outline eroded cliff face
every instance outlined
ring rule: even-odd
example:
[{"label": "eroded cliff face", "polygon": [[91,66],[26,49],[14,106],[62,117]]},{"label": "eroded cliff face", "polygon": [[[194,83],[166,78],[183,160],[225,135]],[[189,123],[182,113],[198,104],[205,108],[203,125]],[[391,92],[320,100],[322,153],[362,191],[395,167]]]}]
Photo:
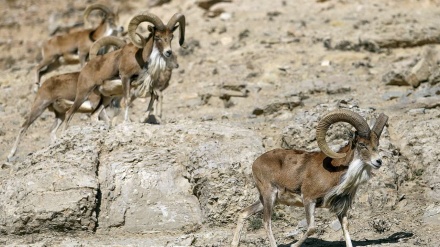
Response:
[{"label": "eroded cliff face", "polygon": [[38,152],[22,163],[16,163],[8,176],[4,177],[1,193],[3,204],[1,210],[1,232],[8,234],[23,234],[57,232],[76,232],[80,231],[116,234],[137,234],[159,232],[192,232],[205,225],[221,225],[232,222],[237,211],[243,204],[250,203],[255,197],[250,165],[256,157],[264,151],[261,138],[252,131],[236,125],[208,122],[200,124],[189,121],[164,125],[122,124],[110,130],[103,125],[96,125],[85,127],[74,126],[59,140],[53,145]]},{"label": "eroded cliff face", "polygon": [[[137,13],[148,10],[166,20],[176,12],[183,12],[187,19],[185,50],[172,41],[180,66],[173,73],[170,85],[164,92],[163,122],[159,125],[137,123],[145,113],[148,99],[136,99],[130,111],[131,123],[123,123],[119,115],[110,129],[102,123],[90,123],[89,116],[77,114],[67,133],[59,133],[58,141],[49,145],[48,131],[54,114],[46,111],[31,127],[23,138],[16,157],[12,162],[6,162],[6,157],[34,99],[34,68],[41,59],[40,46],[54,29],[62,29],[81,21],[86,2],[28,1],[7,1],[0,3],[0,67],[3,72],[0,82],[0,159],[0,244],[5,245],[34,245],[64,246],[68,245],[197,246],[229,246],[238,211],[259,198],[251,173],[252,162],[264,152],[278,147],[317,150],[315,128],[321,116],[331,110],[342,107],[355,111],[370,121],[382,112],[391,117],[381,139],[380,148],[384,163],[372,179],[359,190],[350,213],[350,230],[354,245],[373,246],[434,246],[439,242],[440,220],[440,152],[437,147],[440,126],[439,93],[439,15],[436,1],[358,1],[354,3],[341,1],[257,1],[244,0],[215,4],[207,10],[200,7],[198,1],[157,1],[149,7],[144,1],[110,1],[109,5],[119,5],[121,23],[126,28],[129,20]],[[306,228],[304,209],[278,205],[273,216],[273,228],[278,244],[292,244]],[[308,246],[338,246],[344,244],[339,224],[334,216],[325,209],[317,209],[318,232],[304,243]],[[261,223],[261,214],[248,218],[241,246],[268,246],[267,238]],[[327,138],[333,148],[346,143],[349,126],[339,124],[332,127]],[[62,66],[42,77],[79,70],[79,65],[60,62]],[[147,34],[146,28],[141,26],[139,31]],[[92,15],[92,22],[100,17]]]}]

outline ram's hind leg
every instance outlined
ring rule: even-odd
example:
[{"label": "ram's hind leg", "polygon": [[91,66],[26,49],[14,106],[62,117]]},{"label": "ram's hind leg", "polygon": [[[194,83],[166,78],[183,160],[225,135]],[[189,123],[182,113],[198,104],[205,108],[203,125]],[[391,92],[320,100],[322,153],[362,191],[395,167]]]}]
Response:
[{"label": "ram's hind leg", "polygon": [[310,236],[315,233],[316,229],[314,216],[316,204],[315,200],[311,202],[304,202],[304,205],[308,226],[307,230],[301,238],[300,240],[295,243],[290,246],[292,247],[298,247]]},{"label": "ram's hind leg", "polygon": [[129,108],[131,105],[132,99],[130,91],[130,79],[127,77],[125,76],[121,78],[123,89],[123,95],[125,104],[124,107],[124,123],[130,122],[129,115]]},{"label": "ram's hind leg", "polygon": [[246,219],[250,216],[258,212],[263,210],[263,205],[261,201],[261,199],[250,206],[244,209],[240,212],[237,224],[237,226],[234,232],[234,237],[231,245],[232,247],[236,247],[238,246],[242,230]]},{"label": "ram's hind leg", "polygon": [[[63,132],[67,131],[68,126],[74,115],[78,110],[81,106],[87,99],[90,94],[94,89],[94,85],[92,83],[92,87],[80,88],[79,86],[77,87],[77,91],[74,103],[66,113],[66,120],[64,125]],[[78,85],[81,85],[79,83],[78,81]]]},{"label": "ram's hind leg", "polygon": [[37,119],[52,102],[51,100],[47,100],[40,96],[42,95],[38,93],[31,108],[31,110],[26,120],[21,127],[18,134],[13,146],[7,158],[9,162],[12,159],[16,152],[19,144],[19,142],[22,136],[27,130],[32,123]]},{"label": "ram's hind leg", "polygon": [[277,247],[276,241],[273,234],[271,226],[271,218],[276,199],[277,192],[277,188],[272,188],[268,189],[262,193],[263,207],[264,207],[263,212],[263,222],[271,247]]},{"label": "ram's hind leg", "polygon": [[63,122],[65,118],[65,113],[61,113],[55,112],[55,120],[51,128],[50,133],[51,142],[52,144],[56,141],[57,137],[56,138],[56,133],[58,129]]}]

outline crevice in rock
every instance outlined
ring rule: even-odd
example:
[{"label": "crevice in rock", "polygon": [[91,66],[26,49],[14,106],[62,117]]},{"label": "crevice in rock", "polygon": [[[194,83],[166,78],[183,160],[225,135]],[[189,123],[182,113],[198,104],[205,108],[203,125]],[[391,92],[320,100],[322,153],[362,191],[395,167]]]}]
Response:
[{"label": "crevice in rock", "polygon": [[203,181],[199,181],[202,179],[198,178],[194,178],[194,182],[193,183],[189,182],[191,183],[193,188],[192,192],[194,196],[198,199],[199,202],[200,200],[200,196],[201,198],[202,191],[201,191],[203,186],[202,185]]},{"label": "crevice in rock", "polygon": [[95,210],[96,218],[96,222],[95,226],[93,230],[93,232],[96,232],[98,227],[99,227],[99,218],[101,203],[102,198],[102,194],[99,183],[98,186],[96,198],[96,206]]},{"label": "crevice in rock", "polygon": [[429,37],[409,39],[396,39],[388,38],[390,39],[372,40],[362,40],[354,41],[344,40],[338,41],[332,46],[332,39],[326,39],[323,41],[324,47],[330,50],[351,51],[361,52],[362,51],[366,51],[374,53],[381,53],[386,52],[386,49],[407,48],[411,48],[424,46],[429,45],[435,45],[440,43],[440,39],[435,36],[429,36]]},{"label": "crevice in rock", "polygon": [[96,232],[98,227],[99,227],[99,216],[101,209],[102,196],[102,192],[100,188],[101,185],[99,181],[99,172],[100,160],[100,156],[101,152],[98,152],[98,155],[96,167],[96,174],[95,174],[98,181],[96,197],[96,206],[94,212],[95,210],[96,221],[94,229],[93,227],[93,232]]},{"label": "crevice in rock", "polygon": [[435,35],[434,36],[430,36],[421,38],[407,39],[388,39],[380,40],[376,41],[380,48],[386,48],[390,49],[399,48],[410,48],[428,45],[435,45],[440,43],[440,39]]}]

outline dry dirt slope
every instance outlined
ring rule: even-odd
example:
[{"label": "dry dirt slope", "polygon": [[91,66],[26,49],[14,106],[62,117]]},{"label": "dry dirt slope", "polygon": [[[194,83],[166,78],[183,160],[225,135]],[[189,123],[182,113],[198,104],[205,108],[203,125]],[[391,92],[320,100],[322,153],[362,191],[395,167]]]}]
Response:
[{"label": "dry dirt slope", "polygon": [[[212,9],[223,8],[225,13],[212,19],[192,1],[173,0],[169,3],[149,9],[145,1],[113,1],[111,5],[119,5],[121,21],[125,26],[133,15],[143,10],[149,10],[166,19],[179,10],[187,17],[187,50],[179,49],[176,41],[172,46],[179,52],[180,68],[174,72],[171,87],[165,92],[164,113],[164,125],[185,124],[189,121],[194,125],[210,122],[234,125],[251,130],[260,137],[266,150],[281,146],[288,147],[314,148],[310,127],[321,113],[338,105],[355,109],[366,114],[384,112],[390,116],[384,147],[391,150],[387,165],[369,187],[363,190],[352,213],[352,237],[356,246],[438,246],[440,227],[440,189],[439,152],[437,148],[439,122],[438,45],[440,34],[440,13],[438,1],[321,1],[257,1],[243,0],[215,5]],[[47,131],[52,121],[52,114],[47,112],[30,128],[19,150],[17,160],[11,163],[4,162],[20,125],[27,113],[35,95],[32,90],[33,69],[40,57],[39,47],[53,25],[48,21],[55,12],[65,16],[60,25],[80,20],[82,12],[89,1],[0,1],[0,67],[4,73],[0,81],[0,157],[2,161],[1,179],[14,176],[16,167],[31,159],[27,154],[45,148],[48,142]],[[234,219],[228,219],[220,223],[204,224],[187,239],[182,237],[181,245],[210,246],[225,246],[230,240]],[[94,241],[110,244],[107,235],[77,233],[81,238],[45,233],[44,235],[2,236],[3,244],[25,243],[64,244],[90,245]],[[281,209],[274,227],[279,243],[290,243],[298,236],[293,233],[302,227],[296,225],[303,216],[300,210]],[[333,219],[321,210],[318,217],[320,233],[305,244],[309,246],[340,246],[341,233],[332,229]],[[155,236],[122,234],[114,238],[115,243],[122,245],[148,243],[146,239],[157,239],[156,245],[178,243],[179,233],[171,240],[159,233]],[[243,245],[254,246],[267,246],[265,233],[261,230],[248,231]],[[136,122],[145,109],[145,101],[135,101],[131,119]],[[68,65],[50,74],[79,70],[78,65]],[[89,125],[88,118],[76,116],[75,125]],[[247,95],[247,97],[220,97],[224,95]],[[412,74],[416,79],[407,76]]]}]

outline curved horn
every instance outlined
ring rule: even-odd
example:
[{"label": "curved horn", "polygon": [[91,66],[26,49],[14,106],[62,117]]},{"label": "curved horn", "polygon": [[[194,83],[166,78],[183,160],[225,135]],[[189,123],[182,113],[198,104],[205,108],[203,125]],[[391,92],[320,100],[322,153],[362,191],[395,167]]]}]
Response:
[{"label": "curved horn", "polygon": [[377,138],[380,138],[382,132],[384,128],[387,123],[388,119],[388,116],[382,113],[381,113],[378,118],[377,118],[375,123],[372,129],[372,131],[376,134]]},{"label": "curved horn", "polygon": [[155,27],[156,29],[163,30],[166,28],[162,21],[155,15],[151,13],[145,13],[136,16],[131,19],[129,24],[128,27],[128,35],[132,43],[139,48],[142,48],[145,44],[141,41],[136,40],[136,30],[140,23],[144,22],[148,22],[152,23]]},{"label": "curved horn", "polygon": [[121,39],[114,36],[105,36],[107,37],[103,37],[94,42],[90,49],[89,54],[90,60],[94,58],[97,54],[100,48],[104,46],[112,45],[118,48],[118,49],[127,44],[122,40]]},{"label": "curved horn", "polygon": [[179,23],[179,43],[181,47],[184,43],[185,35],[185,17],[184,15],[180,13],[175,13],[172,18],[168,21],[167,26],[168,29],[172,31],[176,24],[177,23]]},{"label": "curved horn", "polygon": [[370,132],[370,129],[365,119],[358,114],[354,112],[348,110],[342,109],[338,109],[327,114],[322,118],[318,124],[317,129],[316,136],[319,148],[328,156],[336,159],[345,157],[345,153],[337,153],[331,150],[328,145],[325,139],[328,128],[333,124],[337,122],[345,122],[351,124],[358,131],[361,136],[368,136]]},{"label": "curved horn", "polygon": [[113,13],[110,8],[102,4],[96,3],[97,4],[92,4],[88,6],[84,12],[83,16],[84,18],[84,23],[88,23],[88,18],[91,12],[94,10],[98,9],[102,11],[108,15],[114,14]]}]

